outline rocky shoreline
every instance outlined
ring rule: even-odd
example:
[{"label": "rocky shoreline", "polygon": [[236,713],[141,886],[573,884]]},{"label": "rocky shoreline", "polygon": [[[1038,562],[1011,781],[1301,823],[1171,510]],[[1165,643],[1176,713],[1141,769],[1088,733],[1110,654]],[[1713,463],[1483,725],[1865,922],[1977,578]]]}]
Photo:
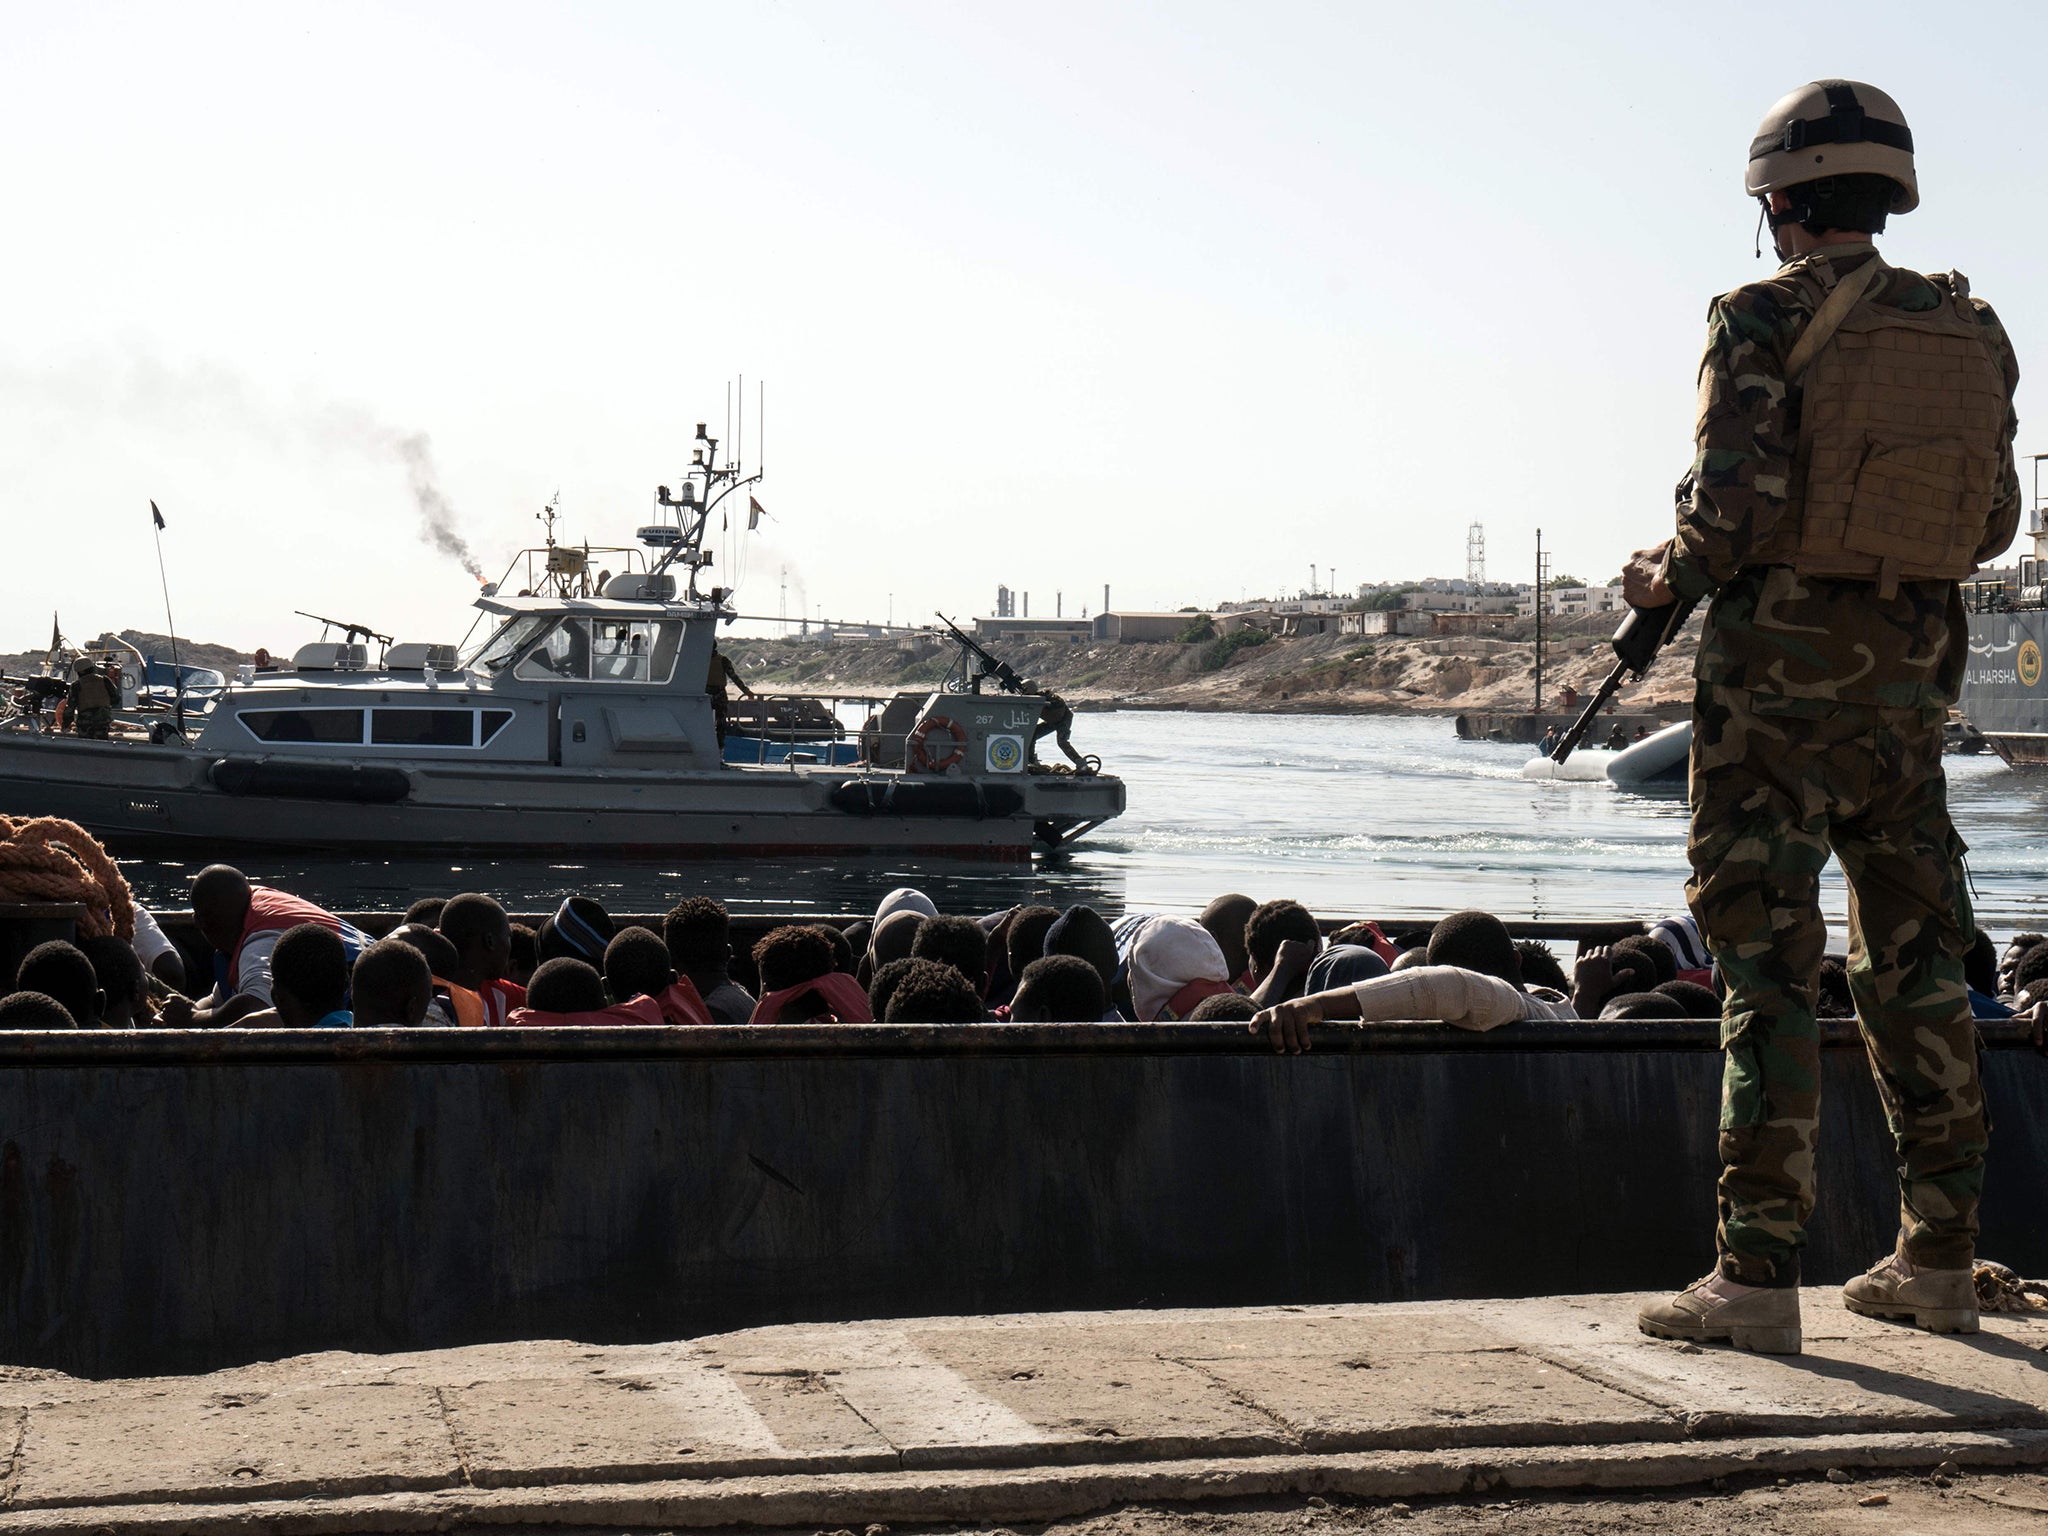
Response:
[{"label": "rocky shoreline", "polygon": [[[1321,636],[1276,638],[1219,655],[1212,641],[1078,644],[1056,640],[1000,647],[1000,655],[1020,673],[1060,692],[1078,709],[1391,714],[1528,713],[1534,704],[1534,638]],[[945,673],[953,650],[917,635],[883,639],[733,638],[722,643],[744,675],[762,691],[855,694],[935,686]],[[1546,627],[1543,707],[1555,712],[1565,685],[1589,696],[1611,668],[1611,614]],[[1697,619],[1640,683],[1622,689],[1618,707],[1631,714],[1678,718],[1690,707]]]}]

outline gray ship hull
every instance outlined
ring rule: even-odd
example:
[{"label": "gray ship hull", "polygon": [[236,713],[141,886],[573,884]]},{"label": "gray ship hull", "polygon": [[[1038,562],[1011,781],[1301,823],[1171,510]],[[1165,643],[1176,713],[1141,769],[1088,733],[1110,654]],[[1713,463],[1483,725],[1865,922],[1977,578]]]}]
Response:
[{"label": "gray ship hull", "polygon": [[[1004,784],[1006,813],[862,814],[835,806],[832,791],[863,776],[846,770],[726,769],[698,772],[608,770],[570,775],[544,765],[383,762],[378,770],[404,774],[407,793],[395,803],[222,791],[213,782],[214,757],[182,748],[25,735],[0,741],[0,814],[57,816],[78,822],[118,851],[179,848],[212,855],[238,847],[406,853],[427,851],[680,857],[744,853],[787,854],[898,851],[1021,860],[1123,810],[1122,782],[1109,776],[1018,775]],[[870,781],[923,789],[937,780],[878,773]],[[949,781],[974,797],[973,781]]]},{"label": "gray ship hull", "polygon": [[1976,613],[1969,616],[1970,656],[1959,706],[1971,725],[2009,765],[2018,768],[2048,768],[2048,665],[2048,609],[2024,609],[2016,611]]}]

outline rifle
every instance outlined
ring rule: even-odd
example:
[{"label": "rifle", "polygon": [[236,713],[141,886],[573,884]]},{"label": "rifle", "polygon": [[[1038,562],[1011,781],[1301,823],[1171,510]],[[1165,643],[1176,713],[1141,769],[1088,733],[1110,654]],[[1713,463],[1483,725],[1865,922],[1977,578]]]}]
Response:
[{"label": "rifle", "polygon": [[1682,600],[1652,609],[1633,607],[1610,641],[1619,661],[1551,754],[1551,761],[1562,764],[1589,731],[1599,712],[1606,706],[1630,673],[1637,682],[1647,673],[1658,652],[1684,624],[1695,606],[1695,600]]},{"label": "rifle", "polygon": [[1018,674],[1007,664],[998,659],[941,613],[937,615],[963,649],[984,663],[984,675],[993,677],[998,684],[1011,693],[1025,695],[1029,693]]}]

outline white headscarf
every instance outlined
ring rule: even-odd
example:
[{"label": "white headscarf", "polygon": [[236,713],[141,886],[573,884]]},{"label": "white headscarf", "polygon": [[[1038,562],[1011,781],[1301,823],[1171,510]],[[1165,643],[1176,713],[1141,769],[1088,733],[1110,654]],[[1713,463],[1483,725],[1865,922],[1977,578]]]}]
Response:
[{"label": "white headscarf", "polygon": [[886,918],[900,911],[912,911],[923,917],[933,917],[938,915],[936,906],[925,894],[914,888],[905,887],[893,890],[884,897],[876,910],[872,924],[877,929]]},{"label": "white headscarf", "polygon": [[1230,990],[1227,962],[1214,937],[1195,919],[1160,915],[1145,923],[1134,935],[1129,958],[1129,984],[1139,1021],[1156,1021],[1180,993],[1197,982],[1213,984],[1206,989],[1210,993]]}]

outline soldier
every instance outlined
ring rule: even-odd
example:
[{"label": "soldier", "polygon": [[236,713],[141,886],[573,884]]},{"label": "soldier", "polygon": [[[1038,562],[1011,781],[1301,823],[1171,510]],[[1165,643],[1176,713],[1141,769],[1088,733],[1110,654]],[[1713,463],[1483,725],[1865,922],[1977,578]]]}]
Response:
[{"label": "soldier", "polygon": [[707,668],[706,689],[713,705],[716,737],[721,749],[726,741],[729,700],[726,685],[728,681],[737,686],[745,696],[751,699],[757,696],[728,657],[714,645]]},{"label": "soldier", "polygon": [[89,658],[82,658],[75,663],[75,679],[67,694],[67,714],[75,734],[84,739],[109,740],[114,710],[119,702],[119,691]]},{"label": "soldier", "polygon": [[1968,647],[1957,581],[2006,549],[2017,529],[2021,495],[2012,457],[2017,362],[1997,318],[1957,273],[1922,275],[1885,264],[1871,238],[1918,201],[1910,131],[1892,98],[1868,85],[1836,80],[1805,85],[1773,106],[1751,148],[1745,189],[1760,199],[1782,268],[1713,302],[1698,383],[1697,459],[1680,492],[1676,537],[1631,559],[1624,592],[1639,607],[1712,596],[1696,659],[1689,902],[1726,982],[1717,1269],[1639,1317],[1645,1333],[1787,1353],[1799,1351],[1798,1260],[1813,1203],[1820,1058],[1814,1004],[1826,933],[1818,902],[1818,874],[1832,850],[1850,886],[1850,986],[1898,1157],[1902,1223],[1895,1252],[1843,1289],[1847,1308],[1940,1331],[1974,1331],[1973,1243],[1988,1133],[1962,962],[1974,927],[1941,767],[1942,723],[1959,690]]},{"label": "soldier", "polygon": [[1074,719],[1072,709],[1060,696],[1048,689],[1042,689],[1033,679],[1023,679],[1019,690],[1026,695],[1039,695],[1043,700],[1039,718],[1034,729],[1029,756],[1031,763],[1037,765],[1036,749],[1039,741],[1050,734],[1077,772],[1089,772],[1089,762],[1073,747],[1070,734]]}]

